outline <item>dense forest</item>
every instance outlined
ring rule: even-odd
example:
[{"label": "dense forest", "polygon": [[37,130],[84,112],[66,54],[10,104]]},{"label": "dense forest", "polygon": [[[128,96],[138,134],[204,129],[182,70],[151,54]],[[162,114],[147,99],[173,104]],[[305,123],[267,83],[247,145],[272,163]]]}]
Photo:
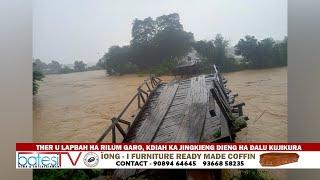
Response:
[{"label": "dense forest", "polygon": [[[216,64],[225,72],[238,70],[248,68],[266,68],[280,66],[285,66],[287,63],[287,37],[280,41],[276,41],[271,38],[259,40],[253,36],[248,35],[241,39],[234,48],[235,50],[234,54],[227,51],[229,48],[229,42],[220,34],[216,35],[214,39],[210,40],[205,40],[195,41],[193,33],[184,30],[177,13],[160,16],[154,19],[150,17],[140,20],[135,18],[131,31],[132,38],[130,44],[122,47],[116,45],[109,48],[108,52],[99,60],[99,64],[104,64],[107,72],[110,75],[142,72],[149,73],[159,72],[166,73],[176,64],[177,59],[186,55],[192,47],[200,54],[202,60],[201,65],[203,73],[209,73],[208,65]],[[236,59],[234,55],[237,55]]]}]

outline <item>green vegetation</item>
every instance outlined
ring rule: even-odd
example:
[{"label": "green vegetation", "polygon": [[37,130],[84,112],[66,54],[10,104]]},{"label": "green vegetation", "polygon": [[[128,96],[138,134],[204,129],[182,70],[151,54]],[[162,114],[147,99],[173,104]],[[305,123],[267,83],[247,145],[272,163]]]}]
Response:
[{"label": "green vegetation", "polygon": [[193,47],[201,56],[200,70],[203,74],[212,72],[212,64],[218,65],[219,69],[224,72],[234,71],[251,68],[266,68],[287,65],[287,36],[281,41],[276,41],[271,38],[267,38],[260,41],[253,36],[248,35],[239,41],[235,47],[229,47],[229,42],[220,34],[216,35],[214,39],[210,40],[205,40],[195,41],[192,33],[184,31],[178,13],[164,15],[153,19],[149,17],[142,20],[135,19],[131,31],[132,39],[129,46],[114,46],[110,47],[108,52],[101,58],[97,64],[106,70],[109,75],[119,75],[131,73],[139,73],[168,74],[174,67],[177,63],[177,59],[185,56]]},{"label": "green vegetation", "polygon": [[169,58],[167,59],[165,59],[164,62],[157,66],[152,67],[152,68],[147,71],[149,75],[150,74],[155,74],[157,76],[165,75],[172,71],[175,66],[176,66],[176,62],[173,60]]},{"label": "green vegetation", "polygon": [[216,139],[217,138],[221,136],[221,128],[218,129],[218,130],[213,133],[213,135]]},{"label": "green vegetation", "polygon": [[35,68],[34,67],[35,67],[35,63],[33,63],[33,91],[33,95],[37,94],[39,87],[38,81],[43,81],[41,80],[45,77],[44,76],[41,72],[42,71],[40,71]]},{"label": "green vegetation", "polygon": [[44,74],[66,74],[75,72],[79,72],[96,70],[100,70],[105,68],[105,66],[102,61],[100,61],[95,65],[87,68],[86,66],[88,66],[82,61],[75,61],[73,67],[73,69],[67,66],[65,66],[61,64],[57,61],[51,61],[51,62],[47,64],[43,62],[39,59],[35,59],[33,63],[33,95],[37,94],[39,87],[39,80],[40,82],[44,78]]},{"label": "green vegetation", "polygon": [[92,169],[93,170],[87,169],[82,170],[58,169],[40,169],[38,170],[34,170],[33,173],[33,179],[36,180],[81,180],[88,180],[97,177],[102,174],[103,171],[102,170],[98,170]]},{"label": "green vegetation", "polygon": [[98,61],[96,65],[89,67],[82,61],[74,61],[73,69],[67,66],[62,65],[56,61],[51,61],[48,65],[37,58],[35,61],[36,69],[45,74],[59,74],[104,69],[111,75],[119,75],[133,73],[150,73],[160,75],[170,73],[177,63],[177,60],[184,56],[193,48],[197,51],[201,59],[199,66],[202,73],[212,73],[212,64],[216,64],[222,72],[227,72],[245,69],[250,69],[267,68],[287,65],[287,37],[280,41],[276,41],[271,38],[267,38],[260,40],[248,35],[243,38],[233,47],[229,47],[229,43],[221,34],[217,34],[212,40],[205,40],[195,41],[193,33],[184,31],[179,15],[176,13],[160,16],[154,19],[149,17],[142,20],[134,19],[131,34],[132,38],[129,45],[121,47],[117,45],[111,46],[106,54]]},{"label": "green vegetation", "polygon": [[212,65],[215,64],[218,66],[221,71],[225,72],[234,71],[242,69],[240,62],[239,62],[234,58],[232,54],[228,54],[227,50],[229,43],[228,41],[224,39],[221,34],[217,34],[214,40],[206,41],[203,40],[195,42],[193,46],[197,52],[201,55],[202,59],[201,66],[201,71],[204,73],[211,73],[212,71]]},{"label": "green vegetation", "polygon": [[85,71],[86,69],[86,64],[82,61],[75,61],[74,64],[74,71],[79,72]]},{"label": "green vegetation", "polygon": [[47,64],[43,62],[39,59],[35,59],[33,64],[34,64],[33,68],[39,72],[43,73],[44,74],[66,74],[75,72],[79,72],[88,71],[105,69],[105,66],[103,61],[99,61],[96,65],[88,67],[87,66],[83,61],[75,61],[73,65],[73,68],[68,67],[70,66],[60,64],[58,61],[51,61],[51,62]]},{"label": "green vegetation", "polygon": [[233,180],[259,180],[270,179],[270,176],[266,171],[254,169],[244,169],[240,170],[239,174],[235,175],[229,179]]},{"label": "green vegetation", "polygon": [[284,40],[276,43],[272,38],[267,38],[259,41],[253,36],[248,36],[248,35],[244,37],[246,38],[240,40],[236,46],[236,54],[244,57],[243,59],[243,63],[244,63],[250,68],[265,68],[279,66],[286,66],[287,64],[287,37],[284,38]]},{"label": "green vegetation", "polygon": [[[145,72],[150,70],[154,70],[154,73],[167,73],[163,70],[170,71],[170,65],[175,63],[175,57],[180,57],[186,54],[191,48],[194,41],[193,34],[189,32],[184,31],[178,14],[173,12],[173,14],[165,15],[153,19],[149,17],[143,20],[134,19],[133,26],[131,31],[132,39],[129,45],[121,47],[119,46],[114,46],[110,47],[108,52],[100,59],[105,62],[107,73],[113,75],[117,74],[119,75],[128,73]],[[166,62],[169,58],[171,62]]]},{"label": "green vegetation", "polygon": [[214,63],[224,72],[235,71],[245,69],[270,68],[268,67],[287,66],[287,36],[281,41],[276,41],[271,38],[267,38],[259,41],[253,36],[245,36],[245,38],[240,40],[235,47],[235,55],[242,56],[237,58],[225,50],[228,48],[228,41],[224,40],[222,36],[218,34],[214,40],[206,41],[197,41],[194,46],[194,47],[203,58],[202,63],[203,65],[202,72],[208,73],[211,72],[210,65]]},{"label": "green vegetation", "polygon": [[243,129],[243,128],[247,127],[247,124],[245,119],[242,115],[241,117],[236,117],[234,121],[233,122],[234,127],[236,131],[239,130]]}]

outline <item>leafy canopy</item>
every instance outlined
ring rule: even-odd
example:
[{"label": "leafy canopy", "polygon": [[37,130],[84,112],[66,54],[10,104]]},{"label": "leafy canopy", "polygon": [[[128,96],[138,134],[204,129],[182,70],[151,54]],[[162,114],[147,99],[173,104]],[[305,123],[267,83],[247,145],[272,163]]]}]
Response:
[{"label": "leafy canopy", "polygon": [[174,60],[175,57],[179,57],[185,55],[190,49],[194,42],[194,38],[192,33],[184,31],[178,14],[176,13],[160,16],[155,19],[149,17],[142,20],[136,19],[134,20],[131,32],[132,39],[130,45],[121,47],[119,46],[114,46],[110,47],[108,52],[103,56],[102,60],[106,62],[106,69],[109,74],[123,74],[151,68],[161,65],[168,59]]}]

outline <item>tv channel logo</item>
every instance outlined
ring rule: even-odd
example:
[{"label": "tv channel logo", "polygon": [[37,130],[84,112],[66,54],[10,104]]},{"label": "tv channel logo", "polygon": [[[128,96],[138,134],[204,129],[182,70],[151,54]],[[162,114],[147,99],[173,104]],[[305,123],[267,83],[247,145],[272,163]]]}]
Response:
[{"label": "tv channel logo", "polygon": [[60,166],[60,159],[59,154],[53,154],[47,153],[49,154],[31,153],[18,153],[17,156],[17,168],[28,168],[26,169],[33,168],[38,169],[55,168],[59,168]]},{"label": "tv channel logo", "polygon": [[16,168],[31,169],[46,169],[65,168],[72,168],[76,167],[82,152],[76,152],[76,156],[72,157],[69,152],[17,152],[17,157],[16,161],[17,163]]}]

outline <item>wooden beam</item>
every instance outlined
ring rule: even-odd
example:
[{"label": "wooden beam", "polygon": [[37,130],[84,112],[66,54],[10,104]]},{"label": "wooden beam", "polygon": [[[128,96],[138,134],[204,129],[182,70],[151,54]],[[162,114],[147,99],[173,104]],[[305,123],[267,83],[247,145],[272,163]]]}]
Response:
[{"label": "wooden beam", "polygon": [[109,126],[108,127],[105,131],[96,142],[99,143],[105,138],[105,137],[112,129],[116,124],[116,121],[114,122]]},{"label": "wooden beam", "polygon": [[122,112],[118,115],[117,119],[120,119],[125,112],[128,108],[138,95],[138,93],[136,93],[132,99],[130,101],[125,107]]},{"label": "wooden beam", "polygon": [[[218,105],[220,109],[227,121],[229,128],[229,134],[231,135],[233,134],[232,130],[233,128],[232,121],[232,117],[230,115],[231,111],[230,106],[221,96],[221,94],[219,94],[219,90],[218,83],[215,79],[213,82],[214,85],[212,89],[210,89],[211,92]],[[230,135],[230,140],[232,141],[233,139]]]},{"label": "wooden beam", "polygon": [[119,131],[122,135],[124,138],[126,135],[126,133],[125,132],[119,124],[120,123],[116,123],[116,126]]},{"label": "wooden beam", "polygon": [[[116,143],[116,131],[115,126],[113,126],[112,131],[112,142],[115,143]],[[115,122],[115,119],[112,119],[112,122]],[[116,125],[118,124],[117,122]]]},{"label": "wooden beam", "polygon": [[129,126],[130,126],[131,123],[128,121],[121,119],[117,120],[121,123],[125,124]]},{"label": "wooden beam", "polygon": [[151,92],[151,88],[149,86],[147,81],[146,84],[146,85],[149,91],[150,92]]},{"label": "wooden beam", "polygon": [[142,89],[140,87],[139,91],[146,95],[148,97],[149,94]]},{"label": "wooden beam", "polygon": [[138,93],[138,108],[141,108],[140,99],[140,93]]}]

